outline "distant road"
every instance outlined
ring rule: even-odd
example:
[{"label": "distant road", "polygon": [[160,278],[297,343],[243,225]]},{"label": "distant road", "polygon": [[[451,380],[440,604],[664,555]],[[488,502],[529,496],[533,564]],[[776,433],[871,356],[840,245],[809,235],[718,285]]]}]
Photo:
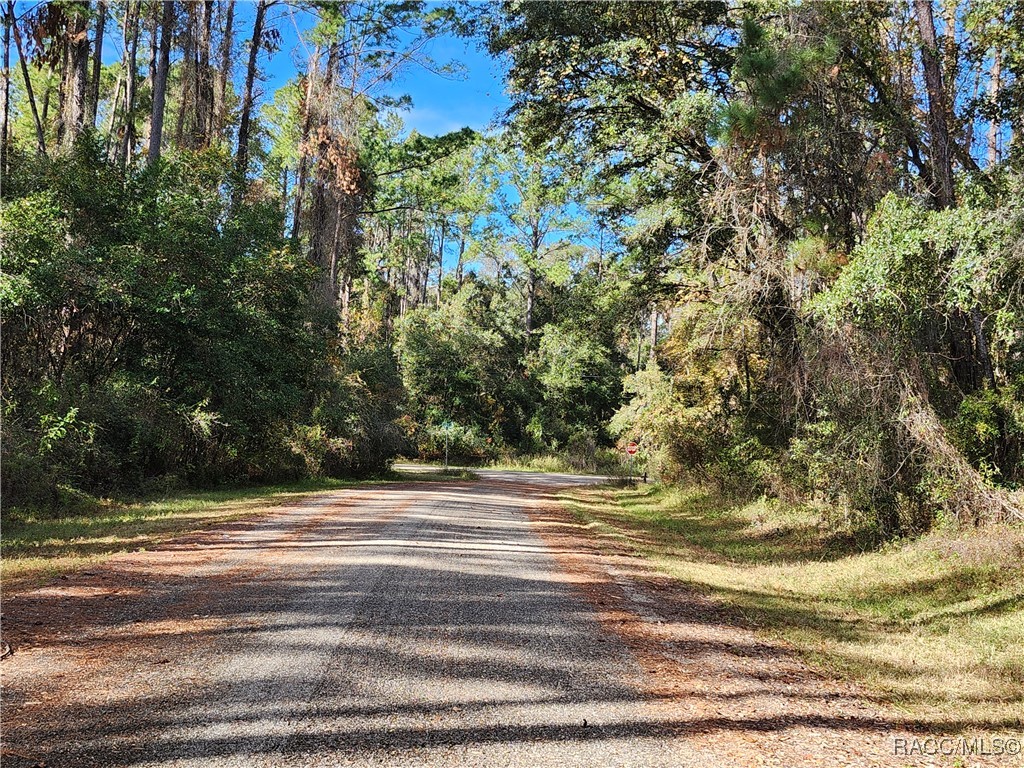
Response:
[{"label": "distant road", "polygon": [[[454,467],[450,469],[463,469],[472,473],[482,480],[546,486],[564,486],[583,485],[604,482],[615,479],[609,476],[540,472],[524,470],[506,470],[471,467]],[[396,471],[413,474],[444,471],[444,466],[398,463],[393,466]]]}]

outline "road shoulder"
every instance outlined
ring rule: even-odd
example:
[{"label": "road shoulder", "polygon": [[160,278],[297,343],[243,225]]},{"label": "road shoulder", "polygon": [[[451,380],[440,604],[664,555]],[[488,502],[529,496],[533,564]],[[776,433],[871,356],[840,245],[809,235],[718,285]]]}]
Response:
[{"label": "road shoulder", "polygon": [[596,526],[585,525],[549,493],[530,510],[531,521],[597,615],[604,630],[621,638],[641,663],[649,696],[666,720],[678,721],[682,735],[692,737],[694,749],[712,750],[721,764],[809,766],[856,765],[1007,765],[1006,759],[975,757],[956,763],[953,758],[908,754],[905,745],[936,735],[933,723],[928,734],[897,709],[874,700],[856,685],[833,679],[808,665],[790,645],[755,631],[738,611],[656,570],[621,541],[602,534]]}]

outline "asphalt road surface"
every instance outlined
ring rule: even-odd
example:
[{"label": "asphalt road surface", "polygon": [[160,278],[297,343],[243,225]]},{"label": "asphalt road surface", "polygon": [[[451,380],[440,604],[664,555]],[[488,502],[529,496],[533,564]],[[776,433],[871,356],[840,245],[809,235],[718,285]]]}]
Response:
[{"label": "asphalt road surface", "polygon": [[550,550],[532,529],[525,511],[552,489],[591,478],[481,470],[479,482],[410,483],[342,491],[150,552],[119,556],[102,568],[8,603],[6,621],[30,621],[41,610],[68,605],[67,626],[4,662],[5,764],[181,766],[461,765],[582,766],[688,764],[636,683],[643,670],[621,641],[600,627],[592,608],[560,571]]}]

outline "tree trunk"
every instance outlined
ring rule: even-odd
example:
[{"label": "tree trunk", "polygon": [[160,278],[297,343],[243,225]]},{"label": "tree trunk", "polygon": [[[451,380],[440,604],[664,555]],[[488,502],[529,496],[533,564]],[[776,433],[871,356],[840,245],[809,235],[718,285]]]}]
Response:
[{"label": "tree trunk", "polygon": [[10,61],[11,27],[14,21],[13,17],[5,8],[2,12],[3,18],[3,85],[2,128],[0,128],[0,177],[6,177],[8,164],[7,157],[9,141],[10,91]]},{"label": "tree trunk", "polygon": [[[997,48],[993,51],[989,82],[989,97],[994,107],[997,100],[1001,86],[1001,50]],[[999,142],[1000,122],[997,117],[993,117],[989,126],[987,153],[988,164],[990,169],[999,162]]]},{"label": "tree trunk", "polygon": [[[154,94],[155,76],[159,62],[159,41],[158,37],[160,13],[161,9],[159,3],[153,3],[146,7],[151,8],[149,19],[149,60],[147,70],[146,82],[150,93]],[[145,145],[149,146],[152,133],[152,113],[145,115]]]},{"label": "tree trunk", "polygon": [[951,140],[947,118],[948,112],[946,96],[938,48],[931,0],[914,0],[918,27],[921,39],[921,55],[929,106],[929,125],[931,136],[931,159],[935,183],[933,191],[939,209],[951,207],[955,201],[952,166],[952,153]]},{"label": "tree trunk", "polygon": [[442,221],[440,235],[438,262],[437,285],[437,306],[440,307],[442,298],[443,264],[446,228],[444,220]]},{"label": "tree trunk", "polygon": [[66,54],[64,78],[65,89],[62,95],[61,128],[62,143],[66,146],[72,145],[82,131],[86,113],[89,51],[87,5],[77,3],[67,9],[68,16],[66,38]]},{"label": "tree trunk", "polygon": [[655,358],[655,351],[658,338],[659,316],[657,304],[651,304],[650,321],[650,350],[649,354],[651,358]]},{"label": "tree trunk", "polygon": [[46,99],[44,103],[43,122],[47,125],[47,115],[49,104],[50,84],[55,71],[59,77],[59,82],[56,89],[57,95],[57,105],[55,126],[56,142],[58,146],[63,145],[66,128],[65,110],[66,96],[69,89],[70,69],[67,65],[68,55],[69,36],[66,32],[60,36],[60,48],[55,70],[52,59],[49,65],[50,75],[47,85]]},{"label": "tree trunk", "polygon": [[174,17],[174,0],[163,0],[160,41],[157,68],[154,76],[153,89],[153,102],[151,116],[151,130],[149,139],[148,162],[153,164],[160,159],[170,54]]},{"label": "tree trunk", "polygon": [[971,311],[972,324],[975,336],[976,348],[978,357],[981,364],[983,374],[987,382],[993,389],[997,389],[997,385],[989,351],[984,332],[982,315],[979,307],[976,304]]},{"label": "tree trunk", "polygon": [[463,235],[460,239],[460,244],[457,264],[456,267],[456,279],[458,287],[461,291],[463,284],[463,274],[464,268],[463,261],[466,245],[466,240]]},{"label": "tree trunk", "polygon": [[248,169],[249,151],[248,147],[251,115],[253,104],[253,92],[256,74],[259,51],[261,47],[264,21],[267,5],[267,0],[259,0],[257,5],[253,31],[250,46],[238,133],[238,145],[236,159],[236,174],[238,178],[239,190],[243,187]]},{"label": "tree trunk", "polygon": [[124,78],[120,72],[115,82],[108,117],[106,133],[107,139],[107,157],[110,162],[118,162],[121,140],[115,133],[116,121],[117,112],[120,106],[121,91]]},{"label": "tree trunk", "polygon": [[527,273],[526,298],[525,323],[526,339],[526,348],[529,349],[531,336],[533,329],[533,321],[537,276],[536,272],[531,266]]},{"label": "tree trunk", "polygon": [[957,83],[960,67],[960,58],[956,37],[957,13],[959,0],[946,0],[941,6],[944,27],[943,44],[943,50],[944,58],[943,65],[944,81],[951,83]]},{"label": "tree trunk", "polygon": [[10,18],[19,60],[26,88],[26,93],[33,117],[36,131],[37,147],[40,154],[46,157],[45,135],[42,122],[37,109],[36,102],[19,31],[15,18],[15,1],[9,0],[7,13]]},{"label": "tree trunk", "polygon": [[336,176],[337,169],[331,158],[332,135],[328,109],[326,105],[333,91],[334,81],[340,54],[340,46],[333,42],[329,49],[323,82],[309,108],[314,114],[311,124],[311,138],[315,138],[315,146],[307,149],[317,160],[312,182],[309,224],[309,260],[320,269],[320,277],[314,295],[325,309],[332,307],[336,295],[334,279],[336,267],[334,252],[341,218],[335,219],[332,215],[340,216],[338,201],[332,193],[332,184]]},{"label": "tree trunk", "polygon": [[341,314],[343,322],[347,325],[349,319],[353,279],[351,275],[346,274],[341,282],[340,294]]},{"label": "tree trunk", "polygon": [[97,5],[97,16],[93,49],[93,57],[92,72],[90,84],[90,91],[87,106],[88,112],[86,118],[90,127],[95,128],[100,92],[100,83],[102,71],[102,56],[106,17],[106,4],[101,0]]},{"label": "tree trunk", "polygon": [[299,145],[299,165],[297,175],[291,238],[294,242],[298,241],[300,230],[301,216],[306,188],[308,172],[308,143],[311,125],[313,107],[312,103],[320,49],[316,49],[311,57],[306,77],[306,85],[304,99],[302,106],[303,114]]},{"label": "tree trunk", "polygon": [[124,29],[127,73],[126,74],[124,131],[121,139],[119,156],[126,168],[129,164],[135,149],[136,138],[135,123],[135,115],[137,68],[137,53],[139,33],[140,2],[136,1],[128,4]]},{"label": "tree trunk", "polygon": [[324,306],[333,306],[337,299],[337,278],[339,270],[339,255],[342,237],[343,213],[339,202],[334,208],[333,213],[334,221],[329,263],[325,277],[322,282],[321,299]]},{"label": "tree trunk", "polygon": [[180,70],[180,93],[172,145],[181,147],[194,148],[194,122],[196,115],[195,101],[196,59],[196,31],[197,21],[196,16],[197,6],[196,2],[187,2],[185,6],[186,10],[186,32],[183,43],[183,56],[179,66]]},{"label": "tree trunk", "polygon": [[425,306],[427,301],[429,276],[431,260],[429,248],[420,260],[417,263],[417,279],[418,297],[417,306]]},{"label": "tree trunk", "polygon": [[211,68],[213,0],[204,0],[202,5],[203,19],[200,29],[197,89],[197,100],[200,111],[196,119],[197,132],[196,145],[204,148],[210,145],[213,134],[214,118],[214,76]]},{"label": "tree trunk", "polygon": [[352,260],[356,250],[356,238],[355,223],[359,208],[357,197],[347,192],[331,189],[331,196],[334,202],[334,226],[331,247],[330,265],[323,286],[322,296],[325,306],[336,307],[343,297],[344,286],[350,283],[352,274]]},{"label": "tree trunk", "polygon": [[235,7],[235,0],[228,0],[226,4],[225,19],[219,52],[220,63],[214,96],[214,133],[221,138],[226,138],[223,134],[227,123],[226,112],[227,84],[230,76],[232,57],[234,11]]}]

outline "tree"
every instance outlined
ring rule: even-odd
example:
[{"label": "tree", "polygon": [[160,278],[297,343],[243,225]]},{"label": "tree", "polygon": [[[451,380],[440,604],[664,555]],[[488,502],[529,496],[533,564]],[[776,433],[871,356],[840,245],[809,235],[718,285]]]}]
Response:
[{"label": "tree", "polygon": [[10,121],[11,77],[10,60],[11,28],[15,22],[9,7],[1,9],[3,29],[3,43],[4,57],[3,61],[2,116],[2,126],[0,126],[0,174],[6,174],[8,166],[8,155],[10,140]]},{"label": "tree", "polygon": [[86,121],[90,127],[95,128],[100,95],[100,83],[102,71],[102,60],[103,42],[107,13],[106,3],[100,0],[97,4],[92,59],[92,68],[89,83],[89,93],[86,105],[87,112]]},{"label": "tree", "polygon": [[[947,123],[948,108],[937,41],[931,0],[915,0],[914,4],[921,41],[921,59],[927,91],[933,171],[935,186],[934,194],[939,208],[947,208],[954,204],[953,168],[950,129]],[[952,39],[952,34],[947,31],[947,38]]]},{"label": "tree", "polygon": [[248,170],[250,121],[254,100],[254,85],[256,80],[258,55],[262,47],[264,20],[269,3],[268,0],[259,0],[256,7],[253,31],[249,47],[249,54],[243,93],[238,135],[238,144],[236,152],[236,175],[243,181]]},{"label": "tree", "polygon": [[[136,143],[135,114],[136,109],[137,65],[137,55],[139,34],[140,2],[128,2],[125,14],[124,32],[125,40],[125,49],[127,53],[125,81],[125,98],[123,132],[117,154],[126,165],[130,162]],[[111,125],[116,112],[116,94],[115,102],[111,109]]]},{"label": "tree", "polygon": [[[297,185],[293,235],[306,231],[310,261],[318,266],[321,276],[316,292],[317,300],[329,316],[342,302],[342,287],[350,284],[358,259],[358,216],[368,196],[367,178],[360,165],[361,132],[377,108],[397,105],[403,102],[380,92],[404,71],[414,67],[443,70],[425,53],[428,42],[453,24],[453,10],[443,7],[427,9],[422,2],[376,2],[365,5],[325,4],[318,6],[320,21],[310,33],[315,45],[305,77],[307,85],[303,106],[302,149]],[[299,223],[304,217],[309,226],[301,227]]]},{"label": "tree", "polygon": [[155,55],[155,70],[153,76],[153,91],[148,154],[148,162],[152,164],[159,161],[163,136],[163,127],[174,18],[174,0],[162,0],[162,17],[160,27],[159,51]]},{"label": "tree", "polygon": [[15,17],[15,5],[13,0],[9,0],[6,15],[13,31],[25,87],[27,100],[32,113],[38,152],[46,156],[46,145],[43,121],[40,117],[36,102],[33,86],[29,73],[25,50],[22,44],[20,32]]},{"label": "tree", "polygon": [[214,93],[213,108],[214,118],[214,135],[222,136],[227,124],[227,109],[228,83],[232,69],[233,31],[234,22],[235,0],[225,0],[220,3],[220,8],[224,19],[219,48],[219,64]]},{"label": "tree", "polygon": [[546,279],[564,279],[571,245],[563,236],[570,230],[565,208],[569,202],[569,185],[560,168],[541,152],[529,153],[520,147],[510,146],[499,149],[495,157],[495,170],[504,186],[496,192],[496,239],[488,246],[500,274],[508,265],[517,268],[521,274],[524,305],[523,322],[526,349],[531,348],[531,338],[536,326],[536,302],[540,283]]},{"label": "tree", "polygon": [[65,11],[65,28],[63,78],[61,89],[61,110],[57,132],[65,146],[71,145],[80,134],[84,126],[87,103],[89,45],[87,36],[88,30],[89,6],[87,2],[76,2],[67,4]]},{"label": "tree", "polygon": [[[951,482],[968,487],[975,506],[995,518],[1004,513],[1000,496],[951,458],[955,451],[934,424],[953,424],[958,403],[969,403],[983,379],[995,385],[981,291],[949,304],[942,288],[968,251],[998,269],[954,234],[953,218],[942,218],[945,235],[899,263],[886,284],[920,322],[913,333],[886,336],[889,353],[881,353],[878,326],[869,330],[851,317],[845,339],[823,329],[812,307],[816,295],[825,295],[871,233],[868,222],[889,194],[915,195],[930,189],[940,210],[956,207],[954,178],[958,172],[998,197],[993,179],[979,169],[968,148],[982,112],[961,84],[974,82],[978,92],[992,45],[956,4],[943,5],[943,34],[937,34],[931,2],[920,0],[913,17],[894,4],[810,4],[777,13],[751,2],[731,10],[723,3],[607,3],[587,13],[570,3],[506,3],[481,10],[480,26],[492,51],[508,55],[513,89],[513,126],[539,146],[552,139],[579,166],[597,168],[596,188],[612,201],[605,212],[626,245],[633,306],[650,310],[651,350],[674,395],[650,407],[666,415],[678,409],[711,407],[714,442],[696,451],[672,449],[686,441],[672,418],[650,422],[675,463],[699,463],[696,455],[716,456],[725,475],[736,474],[729,457],[752,446],[783,468],[811,444],[809,464],[793,473],[836,477],[848,503],[896,512],[903,499],[962,517],[963,510],[924,488]],[[834,470],[839,456],[819,440],[831,428],[878,448],[879,465],[854,477]],[[882,419],[837,383],[852,381],[887,402]],[[924,89],[919,91],[915,57],[893,40],[920,39]],[[662,341],[656,335],[659,305],[676,319]],[[891,531],[916,523],[887,518],[879,527]],[[861,493],[864,487],[882,488],[886,477],[889,497]],[[953,38],[961,27],[972,32],[965,43]],[[881,257],[863,259],[864,276]],[[687,391],[705,393],[690,404]],[[929,107],[925,120],[916,103]]]}]

